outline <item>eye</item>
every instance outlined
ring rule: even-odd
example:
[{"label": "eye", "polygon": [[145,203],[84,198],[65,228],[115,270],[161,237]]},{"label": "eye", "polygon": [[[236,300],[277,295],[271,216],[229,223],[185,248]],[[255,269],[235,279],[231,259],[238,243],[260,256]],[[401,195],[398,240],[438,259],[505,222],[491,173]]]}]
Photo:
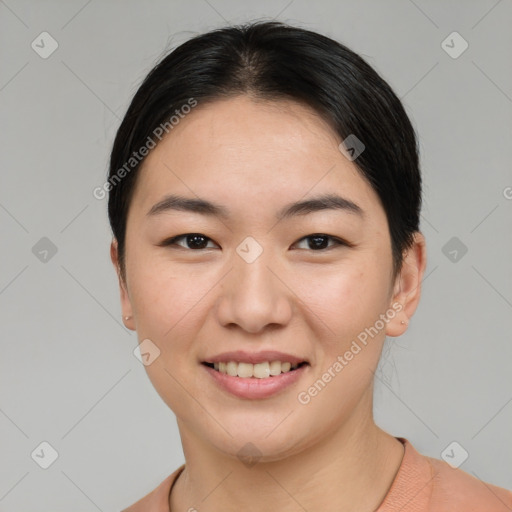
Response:
[{"label": "eye", "polygon": [[[307,245],[306,249],[309,249],[317,252],[323,250],[330,248],[334,246],[339,246],[344,245],[349,246],[349,244],[338,238],[330,235],[318,233],[318,234],[309,235],[301,239],[298,243],[305,241],[311,241]],[[326,243],[330,240],[334,243],[330,247],[326,247]]]},{"label": "eye", "polygon": [[[210,238],[200,233],[188,233],[173,237],[163,241],[160,245],[165,247],[170,246],[179,246],[185,249],[199,250],[211,248],[207,246],[208,241],[214,243]],[[304,249],[312,250],[316,252],[323,251],[338,246],[350,246],[350,244],[336,237],[325,234],[318,233],[316,234],[312,234],[302,238],[295,244],[299,244],[306,240],[307,245]],[[332,241],[332,245],[328,246],[328,241]]]},{"label": "eye", "polygon": [[[211,240],[203,234],[197,233],[187,233],[173,237],[164,241],[159,245],[164,246],[168,246],[177,245],[186,249],[199,250],[212,247],[206,247],[206,241]],[[183,238],[185,245],[179,243]]]}]

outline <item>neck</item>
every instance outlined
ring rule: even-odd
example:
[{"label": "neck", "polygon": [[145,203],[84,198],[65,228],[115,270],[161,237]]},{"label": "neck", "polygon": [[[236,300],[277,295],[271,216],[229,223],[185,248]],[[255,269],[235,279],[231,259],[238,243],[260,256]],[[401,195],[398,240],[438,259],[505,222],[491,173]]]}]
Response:
[{"label": "neck", "polygon": [[295,512],[300,509],[311,510],[332,510],[335,502],[337,511],[372,512],[376,510],[389,490],[401,463],[404,451],[403,445],[396,439],[377,427],[370,413],[363,422],[354,415],[342,426],[326,435],[307,448],[294,455],[279,460],[259,462],[252,466],[245,466],[235,457],[225,455],[198,438],[178,420],[186,461],[185,468],[174,485],[170,501],[170,509],[174,512],[197,510],[204,512],[244,510],[248,512],[266,510],[279,510],[283,512]]}]

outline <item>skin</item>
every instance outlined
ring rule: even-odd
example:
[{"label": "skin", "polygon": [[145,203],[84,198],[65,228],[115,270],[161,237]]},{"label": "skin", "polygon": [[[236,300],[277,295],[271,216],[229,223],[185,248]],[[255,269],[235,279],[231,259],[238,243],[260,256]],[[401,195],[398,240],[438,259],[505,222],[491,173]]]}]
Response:
[{"label": "skin", "polygon": [[[133,316],[124,325],[137,331],[139,342],[149,337],[162,353],[145,370],[158,393],[176,415],[187,466],[175,484],[170,497],[171,510],[244,511],[374,511],[387,494],[403,457],[403,444],[373,423],[373,378],[386,336],[401,336],[418,305],[426,260],[425,239],[418,231],[399,275],[393,280],[391,245],[386,216],[377,195],[338,148],[341,140],[313,110],[292,101],[261,102],[244,95],[195,107],[149,155],[143,165],[128,214],[126,238],[126,282],[119,275],[117,243],[112,241],[111,258],[118,273],[123,316]],[[238,398],[218,388],[200,362],[220,352],[239,349],[250,351],[273,349],[297,355],[311,363],[298,382],[267,399],[250,400]],[[297,393],[308,389],[350,346],[354,339],[397,303],[403,307],[307,405],[298,402]],[[288,203],[333,191],[352,200],[364,210],[364,218],[344,211],[325,210],[276,222],[275,213]],[[227,221],[190,212],[169,211],[152,217],[145,213],[168,193],[208,199],[230,209]],[[261,245],[263,253],[249,265],[235,250],[248,235]],[[330,248],[319,250],[304,237],[321,232],[351,242],[351,247],[328,242]],[[196,249],[183,238],[176,246],[159,246],[165,239],[187,233],[202,233],[206,249]],[[236,455],[247,442],[253,443],[262,455],[258,463],[249,468]]]}]

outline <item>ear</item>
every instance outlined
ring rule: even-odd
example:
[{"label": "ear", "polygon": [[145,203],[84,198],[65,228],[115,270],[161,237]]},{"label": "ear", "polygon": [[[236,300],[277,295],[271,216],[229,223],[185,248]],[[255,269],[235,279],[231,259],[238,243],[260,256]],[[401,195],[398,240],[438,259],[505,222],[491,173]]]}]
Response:
[{"label": "ear", "polygon": [[404,256],[404,260],[402,268],[394,283],[394,290],[390,304],[390,308],[394,309],[398,313],[387,323],[386,332],[386,336],[396,337],[402,335],[406,330],[408,326],[409,320],[413,315],[419,303],[421,292],[421,285],[426,266],[426,244],[425,239],[422,233],[418,231],[414,236],[414,243]]},{"label": "ear", "polygon": [[[133,311],[126,284],[121,275],[119,261],[118,244],[115,238],[112,241],[110,248],[110,256],[118,277],[123,323],[128,329],[135,330],[135,323],[133,317]],[[127,319],[124,317],[130,317]]]}]

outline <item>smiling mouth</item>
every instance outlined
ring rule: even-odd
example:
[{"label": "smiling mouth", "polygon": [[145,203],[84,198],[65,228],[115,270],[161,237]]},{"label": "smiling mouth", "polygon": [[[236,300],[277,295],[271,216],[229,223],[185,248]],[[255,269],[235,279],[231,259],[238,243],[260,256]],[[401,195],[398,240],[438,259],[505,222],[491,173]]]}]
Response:
[{"label": "smiling mouth", "polygon": [[259,363],[255,364],[232,361],[227,362],[213,363],[203,362],[202,364],[219,372],[233,377],[262,379],[275,377],[284,373],[292,372],[304,366],[310,364],[305,361],[297,364],[292,364],[288,362],[275,361]]}]

